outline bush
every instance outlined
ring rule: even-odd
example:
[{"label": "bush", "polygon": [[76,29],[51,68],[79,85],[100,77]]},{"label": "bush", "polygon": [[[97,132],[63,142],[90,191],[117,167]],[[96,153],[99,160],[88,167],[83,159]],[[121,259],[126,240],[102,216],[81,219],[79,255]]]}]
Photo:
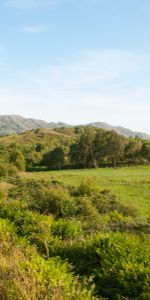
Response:
[{"label": "bush", "polygon": [[[150,293],[149,285],[150,267],[150,259],[148,239],[149,228],[149,220],[145,218],[139,219],[136,209],[132,210],[132,206],[123,205],[116,196],[108,190],[100,190],[99,186],[87,183],[76,188],[66,187],[55,180],[51,183],[45,180],[40,180],[23,179],[19,176],[12,180],[7,189],[2,186],[0,194],[0,215],[5,221],[0,220],[0,282],[0,291],[5,299],[19,300],[34,299],[54,300],[59,299],[65,300],[70,299],[93,299],[93,287],[100,300],[102,295],[105,300],[148,300]],[[76,275],[72,274],[72,267]],[[144,233],[148,234],[146,239]]]},{"label": "bush", "polygon": [[18,170],[17,167],[16,167],[12,164],[0,163],[0,178],[3,178],[15,176],[18,174]]},{"label": "bush", "polygon": [[0,163],[0,178],[4,178],[7,177],[8,173],[8,168],[6,164],[2,163]]},{"label": "bush", "polygon": [[86,299],[88,300],[97,299],[93,295],[93,287],[87,283],[82,283],[74,276],[68,263],[63,262],[58,258],[52,258],[46,261],[38,255],[36,251],[33,247],[29,246],[23,241],[17,238],[14,227],[9,223],[0,219],[0,239],[1,243],[0,254],[0,294],[2,299],[21,300],[54,300],[58,299],[63,300],[71,299],[73,300],[77,299],[82,300]]},{"label": "bush", "polygon": [[89,276],[93,276],[94,281],[98,294],[111,300],[121,299],[140,300],[145,300],[149,299],[150,291],[150,255],[147,240],[136,236],[132,236],[125,234],[114,233],[116,234],[110,234],[99,234],[82,242],[77,242],[58,245],[55,250],[55,254],[60,255],[63,259],[67,258],[74,266],[77,274]]},{"label": "bush", "polygon": [[75,214],[76,210],[75,204],[73,199],[69,194],[67,190],[59,186],[54,187],[53,186],[46,188],[42,187],[34,196],[31,201],[30,207],[40,212],[41,213],[50,214],[54,214],[58,217],[65,217],[72,216]]},{"label": "bush", "polygon": [[83,233],[81,227],[81,223],[76,221],[77,220],[66,220],[60,219],[60,220],[53,222],[51,230],[52,230],[52,234],[55,236],[61,237],[62,239],[71,238],[73,239],[75,237],[81,237]]},{"label": "bush", "polygon": [[[99,257],[99,265],[94,272],[95,276],[95,282],[98,289],[101,294],[110,299],[114,300],[119,299],[123,299],[120,297],[126,297],[127,299],[142,300],[148,300],[147,296],[150,295],[150,256],[147,245],[146,241],[142,241],[139,237],[117,234],[115,235],[107,236],[99,240],[99,244],[96,248],[96,252]],[[109,286],[109,289],[106,287]]]}]

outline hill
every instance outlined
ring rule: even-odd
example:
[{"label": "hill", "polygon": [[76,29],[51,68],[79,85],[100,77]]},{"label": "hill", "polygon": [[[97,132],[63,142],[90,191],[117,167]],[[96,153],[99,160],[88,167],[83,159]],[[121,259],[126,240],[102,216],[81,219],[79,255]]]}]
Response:
[{"label": "hill", "polygon": [[88,124],[89,126],[93,126],[95,127],[104,129],[109,131],[112,130],[116,131],[118,134],[128,137],[138,137],[144,139],[150,139],[150,135],[147,134],[142,132],[137,132],[130,130],[130,129],[119,126],[113,126],[104,122],[97,122]]},{"label": "hill", "polygon": [[15,133],[16,134],[31,130],[37,129],[40,128],[56,128],[65,126],[66,128],[66,124],[60,122],[58,123],[48,123],[42,120],[34,119],[30,118],[26,118],[16,115],[3,115],[5,116],[0,116],[0,135],[6,135]]},{"label": "hill", "polygon": [[[12,134],[16,134],[31,130],[32,130],[40,128],[47,128],[51,129],[64,127],[66,128],[71,127],[73,126],[62,122],[54,123],[56,122],[51,122],[49,123],[42,120],[35,119],[29,118],[25,118],[20,116],[14,115],[1,115],[0,118],[0,136]],[[113,130],[117,132],[119,134],[128,137],[133,137],[137,136],[140,138],[146,139],[150,139],[150,135],[143,133],[139,132],[135,132],[129,129],[119,126],[113,126],[109,124],[102,122],[95,122],[91,123],[85,125],[100,128],[107,130]],[[83,125],[81,126],[86,126],[84,125]]]}]

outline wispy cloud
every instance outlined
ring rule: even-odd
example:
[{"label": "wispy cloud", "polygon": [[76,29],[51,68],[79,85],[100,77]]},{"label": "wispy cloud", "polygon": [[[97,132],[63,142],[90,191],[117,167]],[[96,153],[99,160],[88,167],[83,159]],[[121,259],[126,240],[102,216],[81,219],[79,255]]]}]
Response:
[{"label": "wispy cloud", "polygon": [[69,3],[76,4],[76,2],[81,1],[86,4],[91,3],[95,4],[101,2],[99,1],[103,2],[105,0],[3,0],[5,5],[19,9],[31,9],[35,8],[36,9],[42,8],[43,9],[52,7],[57,4],[64,3]]},{"label": "wispy cloud", "polygon": [[39,71],[40,72],[36,76],[38,83],[44,84],[44,88],[51,86],[50,82],[52,83],[52,87],[57,86],[57,90],[69,90],[73,91],[89,89],[87,90],[99,90],[103,89],[105,85],[109,85],[113,83],[118,82],[120,78],[128,74],[128,76],[134,74],[137,70],[139,62],[137,57],[131,53],[117,50],[103,50],[91,49],[93,50],[84,51],[73,57],[64,61],[61,61],[58,65],[52,66],[48,66]]},{"label": "wispy cloud", "polygon": [[49,31],[50,27],[41,25],[23,25],[25,26],[21,27],[20,31],[24,32],[25,33],[41,33]]},{"label": "wispy cloud", "polygon": [[55,4],[58,0],[5,0],[5,4],[12,7],[20,9],[37,8],[44,8],[49,7]]},{"label": "wispy cloud", "polygon": [[[150,91],[148,79],[150,76],[150,55],[139,55],[125,51],[115,50],[103,50],[95,49],[80,53],[65,60],[61,60],[58,64],[46,66],[41,69],[17,73],[12,86],[7,83],[7,87],[0,97],[2,104],[0,105],[8,111],[8,107],[10,107],[10,113],[16,113],[28,115],[52,121],[60,120],[72,123],[86,123],[92,121],[103,121],[118,125],[126,126],[132,129],[148,131],[150,127],[149,111]],[[9,86],[9,92],[7,91]]]}]

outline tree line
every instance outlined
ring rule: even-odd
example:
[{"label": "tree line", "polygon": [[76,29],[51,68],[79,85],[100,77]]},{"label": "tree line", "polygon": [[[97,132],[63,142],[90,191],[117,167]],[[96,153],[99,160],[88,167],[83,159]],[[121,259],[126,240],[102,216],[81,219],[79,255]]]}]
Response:
[{"label": "tree line", "polygon": [[102,129],[88,127],[86,128],[74,128],[76,138],[68,143],[65,139],[58,140],[50,149],[47,145],[41,143],[35,144],[33,143],[32,148],[28,149],[26,144],[22,149],[17,143],[13,143],[8,146],[0,145],[0,161],[2,166],[4,162],[14,166],[20,170],[25,170],[30,171],[43,168],[50,170],[57,170],[73,168],[85,168],[108,167],[114,167],[126,165],[143,164],[148,164],[150,161],[150,141],[139,139],[138,137],[132,138],[127,138],[118,134],[114,131],[106,131]]},{"label": "tree line", "polygon": [[70,145],[69,150],[66,154],[62,147],[58,147],[53,150],[48,152],[44,154],[40,164],[45,166],[49,169],[61,169],[66,167],[75,168],[92,168],[110,166],[115,167],[118,165],[125,165],[147,163],[150,161],[150,141],[144,141],[138,138],[126,138],[118,134],[114,131],[106,131],[102,129],[94,130],[91,128],[87,128],[80,136],[78,140]]}]

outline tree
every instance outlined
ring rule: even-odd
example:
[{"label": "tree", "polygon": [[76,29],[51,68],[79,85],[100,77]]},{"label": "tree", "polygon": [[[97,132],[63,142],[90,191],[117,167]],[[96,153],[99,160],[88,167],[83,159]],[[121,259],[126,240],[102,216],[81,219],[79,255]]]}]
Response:
[{"label": "tree", "polygon": [[81,135],[78,142],[77,142],[70,147],[70,157],[72,162],[79,166],[84,167],[82,168],[95,167],[96,165],[96,163],[94,158],[93,143],[95,135],[95,132],[93,128],[86,128],[82,134]]},{"label": "tree", "polygon": [[71,165],[74,167],[78,167],[79,168],[81,166],[79,160],[79,155],[80,151],[79,144],[77,141],[77,143],[71,144],[70,147],[69,156]]},{"label": "tree", "polygon": [[107,135],[106,131],[102,129],[98,129],[96,133],[93,145],[94,157],[96,161],[97,165],[98,166],[99,166],[104,163],[105,163],[107,156],[106,150],[107,146]]},{"label": "tree", "polygon": [[10,152],[9,162],[14,164],[19,170],[24,171],[26,166],[25,161],[25,159],[23,153],[18,149],[12,148]]},{"label": "tree", "polygon": [[124,137],[118,134],[114,131],[111,131],[107,132],[107,139],[105,151],[108,157],[108,158],[111,162],[115,168],[120,159],[124,158],[123,157],[125,146],[126,141]]},{"label": "tree", "polygon": [[140,155],[142,145],[142,141],[140,139],[136,138],[130,138],[128,141],[128,142],[125,148],[125,157],[129,163],[136,163]]},{"label": "tree", "polygon": [[49,153],[44,154],[41,164],[45,165],[48,169],[54,169],[61,170],[64,164],[64,152],[62,148],[60,147],[58,147],[53,150],[48,152]]},{"label": "tree", "polygon": [[150,158],[150,143],[149,142],[145,142],[145,144],[144,142],[141,148],[141,153],[142,157],[147,159],[149,162]]}]

